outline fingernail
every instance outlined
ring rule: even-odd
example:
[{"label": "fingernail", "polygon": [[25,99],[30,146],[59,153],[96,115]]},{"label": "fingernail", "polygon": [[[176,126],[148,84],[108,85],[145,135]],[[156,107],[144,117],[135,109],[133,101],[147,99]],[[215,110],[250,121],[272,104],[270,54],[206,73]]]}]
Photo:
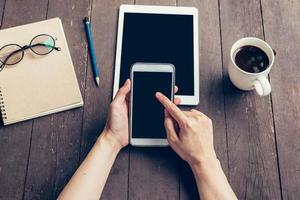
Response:
[{"label": "fingernail", "polygon": [[125,84],[123,85],[127,85],[129,83],[129,79],[126,79]]},{"label": "fingernail", "polygon": [[156,92],[156,97],[161,97],[163,95],[159,92]]}]

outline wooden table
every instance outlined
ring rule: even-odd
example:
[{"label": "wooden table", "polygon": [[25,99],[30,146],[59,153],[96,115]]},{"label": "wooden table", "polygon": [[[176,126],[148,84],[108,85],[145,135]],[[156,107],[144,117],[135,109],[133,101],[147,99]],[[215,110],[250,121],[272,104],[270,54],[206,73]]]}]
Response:
[{"label": "wooden table", "polygon": [[[300,1],[296,0],[239,0],[75,0],[0,0],[0,16],[2,29],[58,16],[62,19],[80,87],[85,103],[84,108],[68,111],[5,127],[0,127],[0,200],[17,199],[55,199],[90,149],[104,126],[108,108],[112,95],[118,9],[121,4],[144,4],[194,6],[199,9],[200,45],[200,104],[196,108],[204,112],[213,119],[215,146],[219,158],[233,188],[240,199],[300,199],[300,29]],[[192,175],[187,165],[169,149],[153,148],[139,148],[127,147],[119,154],[104,190],[102,199],[116,200],[123,199],[197,199],[198,195]],[[230,47],[235,41],[244,36],[255,36],[266,40],[278,53],[270,78],[273,91],[270,97],[259,97],[253,92],[241,92],[234,88],[228,79],[227,70]],[[92,18],[92,25],[98,61],[101,69],[101,85],[98,89],[93,80],[82,19],[89,14]]]}]

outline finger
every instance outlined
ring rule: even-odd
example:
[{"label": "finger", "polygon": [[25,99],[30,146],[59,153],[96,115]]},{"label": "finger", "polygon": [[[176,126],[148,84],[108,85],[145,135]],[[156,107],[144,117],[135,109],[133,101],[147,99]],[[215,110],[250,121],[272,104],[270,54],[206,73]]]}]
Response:
[{"label": "finger", "polygon": [[190,111],[181,111],[188,117],[195,115],[196,114]]},{"label": "finger", "polygon": [[164,109],[164,113],[165,117],[169,117],[170,115],[166,109]]},{"label": "finger", "polygon": [[203,113],[195,109],[191,109],[191,112],[196,114],[202,118],[206,118],[206,119],[210,120],[212,119]]},{"label": "finger", "polygon": [[130,92],[126,95],[125,99],[127,106],[129,106],[130,100],[130,98],[131,92]]},{"label": "finger", "polygon": [[130,93],[132,92],[127,93],[127,94],[125,98],[126,101],[129,101],[130,99]]},{"label": "finger", "polygon": [[167,140],[168,138],[169,143],[176,143],[179,139],[177,134],[176,131],[174,122],[172,118],[168,113],[169,112],[165,111],[165,119],[164,123],[167,135]]},{"label": "finger", "polygon": [[189,111],[200,114],[202,115],[203,113],[195,109],[192,109]]},{"label": "finger", "polygon": [[158,92],[156,93],[156,97],[161,104],[162,104],[171,116],[177,121],[180,126],[186,123],[187,119],[183,112],[173,103],[165,96],[162,93]]},{"label": "finger", "polygon": [[177,132],[179,129],[178,123],[176,122],[168,112],[165,108],[164,111],[165,116],[171,117],[172,120],[175,128],[175,132]]},{"label": "finger", "polygon": [[174,104],[177,105],[179,105],[181,103],[181,99],[177,97],[174,99]]},{"label": "finger", "polygon": [[127,79],[123,86],[119,89],[114,99],[114,101],[119,102],[120,102],[120,103],[124,101],[127,95],[128,93],[129,95],[130,89],[130,81],[131,80]]},{"label": "finger", "polygon": [[178,91],[178,87],[176,86],[174,86],[174,93],[176,94]]},{"label": "finger", "polygon": [[210,118],[203,113],[195,109],[191,109],[191,113],[192,112],[199,115],[203,117],[205,117]]}]

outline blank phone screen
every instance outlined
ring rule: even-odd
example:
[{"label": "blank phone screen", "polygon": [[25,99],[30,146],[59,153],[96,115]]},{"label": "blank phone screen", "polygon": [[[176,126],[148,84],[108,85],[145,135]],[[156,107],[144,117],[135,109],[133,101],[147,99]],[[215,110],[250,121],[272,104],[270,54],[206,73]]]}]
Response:
[{"label": "blank phone screen", "polygon": [[156,92],[161,92],[170,99],[172,95],[172,72],[133,72],[133,86],[132,90],[133,98],[131,103],[132,107],[132,138],[157,138],[161,139],[166,138],[166,134],[164,126],[164,108],[156,98],[155,95]]},{"label": "blank phone screen", "polygon": [[119,86],[121,87],[130,75],[130,70],[132,65],[137,62],[156,63],[170,63],[174,65],[176,69],[176,85],[180,86],[180,89],[176,95],[194,95],[194,51],[193,28],[193,15],[161,14],[129,13],[124,14],[123,34],[121,60],[120,73],[120,79]]}]

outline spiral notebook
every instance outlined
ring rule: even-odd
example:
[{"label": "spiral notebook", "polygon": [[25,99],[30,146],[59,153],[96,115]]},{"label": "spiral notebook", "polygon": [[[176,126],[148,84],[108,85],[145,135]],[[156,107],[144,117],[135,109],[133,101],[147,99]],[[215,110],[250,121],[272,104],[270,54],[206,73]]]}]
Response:
[{"label": "spiral notebook", "polygon": [[55,18],[36,23],[0,30],[0,48],[7,44],[17,44],[21,46],[28,45],[33,38],[40,34],[48,34],[57,38],[55,46],[59,47],[61,51],[53,51],[47,55],[40,56],[35,54],[29,49],[25,50],[23,59],[18,64],[11,66],[6,66],[0,73],[0,104],[3,123],[6,125],[34,118],[62,111],[82,106],[83,102],[66,40],[60,18]]}]

